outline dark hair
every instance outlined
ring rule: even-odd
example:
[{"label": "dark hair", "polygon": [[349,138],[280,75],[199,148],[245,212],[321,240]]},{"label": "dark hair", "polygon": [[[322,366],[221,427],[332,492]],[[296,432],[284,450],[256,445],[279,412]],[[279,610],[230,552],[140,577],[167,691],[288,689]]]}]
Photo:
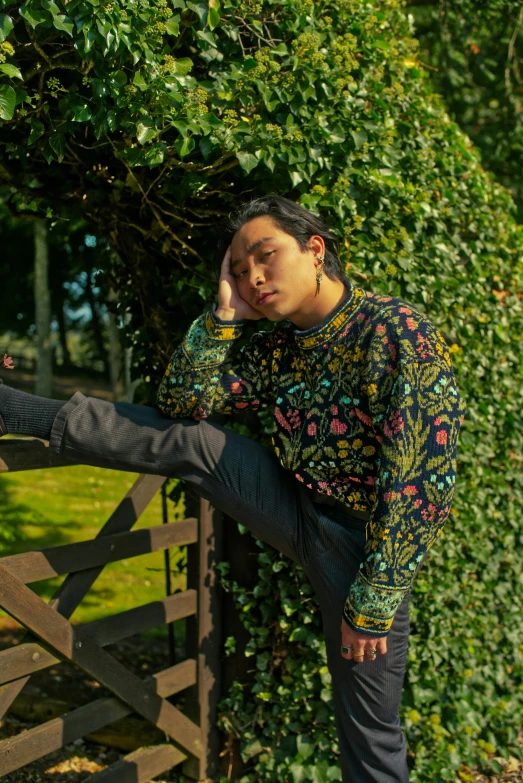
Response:
[{"label": "dark hair", "polygon": [[324,270],[329,279],[338,279],[349,285],[349,281],[338,256],[339,242],[322,218],[315,215],[300,205],[282,196],[272,194],[265,196],[258,197],[244,204],[234,213],[230,215],[225,227],[228,243],[239,229],[252,219],[263,216],[269,216],[281,230],[295,238],[302,252],[306,252],[308,240],[315,235],[321,236],[325,244]]}]

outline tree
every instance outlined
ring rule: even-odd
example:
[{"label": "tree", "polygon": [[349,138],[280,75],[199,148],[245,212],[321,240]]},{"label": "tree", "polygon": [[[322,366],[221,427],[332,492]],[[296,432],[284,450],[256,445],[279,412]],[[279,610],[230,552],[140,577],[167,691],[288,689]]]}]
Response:
[{"label": "tree", "polygon": [[37,357],[35,391],[40,396],[51,396],[52,374],[51,325],[51,307],[48,270],[49,262],[48,258],[47,227],[45,222],[41,219],[35,219],[34,224],[34,287]]},{"label": "tree", "polygon": [[523,161],[523,69],[523,8],[519,0],[490,0],[479,4],[470,0],[441,0],[422,5],[414,2],[411,7],[421,46],[421,59],[428,65],[435,91],[442,94],[451,114],[480,150],[483,162],[510,190],[517,202],[520,222],[523,215],[523,188],[520,174]]}]

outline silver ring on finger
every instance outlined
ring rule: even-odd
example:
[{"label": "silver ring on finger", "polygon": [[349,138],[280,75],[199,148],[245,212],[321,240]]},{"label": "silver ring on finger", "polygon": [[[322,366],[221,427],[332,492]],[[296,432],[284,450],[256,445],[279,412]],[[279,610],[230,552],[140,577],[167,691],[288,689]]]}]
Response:
[{"label": "silver ring on finger", "polygon": [[354,652],[354,650],[352,646],[349,646],[341,645],[341,653],[344,654],[349,654]]}]

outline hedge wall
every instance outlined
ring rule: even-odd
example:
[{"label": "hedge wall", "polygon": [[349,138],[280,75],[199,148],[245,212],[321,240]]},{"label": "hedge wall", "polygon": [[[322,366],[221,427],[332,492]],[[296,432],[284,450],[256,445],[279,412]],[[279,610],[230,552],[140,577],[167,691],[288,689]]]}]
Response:
[{"label": "hedge wall", "polygon": [[[410,23],[399,0],[233,0],[196,3],[183,0],[30,0],[21,8],[5,1],[0,23],[3,83],[0,87],[0,170],[4,181],[0,196],[15,214],[46,210],[53,222],[80,211],[110,240],[113,252],[109,275],[123,310],[133,315],[128,337],[134,345],[138,373],[145,373],[151,393],[172,347],[190,321],[215,296],[211,261],[222,215],[250,195],[277,191],[323,213],[342,238],[343,256],[352,280],[372,290],[402,296],[423,309],[443,331],[453,355],[460,388],[469,406],[461,437],[457,492],[445,534],[416,581],[412,609],[412,637],[403,711],[415,782],[469,780],[474,765],[501,770],[501,758],[523,757],[517,736],[523,712],[522,649],[519,632],[522,605],[521,513],[522,509],[522,236],[509,194],[485,172],[470,141],[449,118],[439,98],[429,93]],[[328,680],[317,606],[300,571],[260,544],[258,585],[250,595],[230,582],[251,638],[248,650],[256,670],[254,686],[234,686],[223,708],[222,725],[239,740],[249,764],[244,783],[340,780]]]}]

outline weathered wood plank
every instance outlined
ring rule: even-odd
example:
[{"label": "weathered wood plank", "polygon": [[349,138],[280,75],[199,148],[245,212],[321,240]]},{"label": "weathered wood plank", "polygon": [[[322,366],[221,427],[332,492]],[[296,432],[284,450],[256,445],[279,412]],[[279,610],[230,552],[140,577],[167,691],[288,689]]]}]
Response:
[{"label": "weathered wood plank", "polygon": [[36,634],[45,642],[62,655],[75,663],[128,704],[137,712],[167,733],[172,739],[199,759],[201,752],[201,733],[199,727],[168,702],[160,697],[147,685],[108,654],[86,635],[79,639],[75,637],[74,629],[69,622],[56,613],[4,567],[0,565],[0,605],[10,614]]},{"label": "weathered wood plank", "polygon": [[[0,775],[5,775],[60,748],[77,739],[91,735],[106,726],[129,715],[133,710],[118,699],[110,697],[97,700],[21,733],[0,743]],[[153,688],[162,696],[169,696],[193,684],[196,680],[196,661],[187,660],[155,675],[147,680],[148,687]]]},{"label": "weathered wood plank", "polygon": [[131,532],[116,533],[91,540],[63,545],[38,551],[26,552],[1,558],[0,564],[25,583],[29,583],[61,575],[93,568],[123,559],[127,559],[175,546],[183,546],[197,541],[198,531],[198,521],[194,517],[164,525],[160,525]]},{"label": "weathered wood plank", "polygon": [[153,676],[156,683],[156,687],[158,695],[165,697],[172,695],[180,691],[193,685],[196,681],[197,676],[196,671],[196,661],[193,659],[188,659],[184,661],[174,665]]},{"label": "weathered wood plank", "polygon": [[12,472],[54,467],[64,467],[76,464],[50,452],[48,441],[30,438],[18,438],[11,440],[2,439],[0,443],[0,472]]},{"label": "weathered wood plank", "polygon": [[171,769],[187,757],[172,746],[166,745],[156,745],[151,747],[142,748],[128,755],[123,759],[89,778],[92,783],[146,783],[158,775]]},{"label": "weathered wood plank", "polygon": [[[98,534],[97,538],[116,533],[127,531],[132,527],[166,480],[165,477],[142,474],[138,478]],[[69,574],[48,604],[56,611],[64,617],[70,617],[73,612],[90,589],[103,568],[102,566],[73,574]],[[28,681],[29,677],[25,677],[0,687],[0,719],[5,715],[13,701]]]},{"label": "weathered wood plank", "polygon": [[101,646],[104,646],[157,626],[172,622],[196,613],[197,607],[197,595],[195,591],[191,590],[179,593],[149,604],[131,609],[119,614],[95,621],[79,628],[79,639],[85,633]]},{"label": "weathered wood plank", "polygon": [[186,496],[186,509],[199,518],[199,544],[189,547],[188,568],[188,586],[198,592],[198,608],[196,617],[190,617],[187,624],[188,642],[187,655],[196,658],[198,663],[197,676],[197,685],[188,692],[186,700],[186,713],[201,726],[203,749],[200,759],[189,758],[182,768],[185,774],[198,780],[213,779],[217,776],[220,739],[216,724],[217,707],[221,692],[220,684],[221,666],[221,598],[217,583],[216,564],[221,560],[222,544],[222,514],[212,507],[209,502],[188,492]]},{"label": "weathered wood plank", "polygon": [[[188,590],[119,614],[76,627],[78,633],[85,632],[101,646],[105,646],[166,623],[170,623],[196,613],[197,596],[195,591]],[[37,643],[21,644],[0,652],[0,683],[6,683],[60,663],[60,659]]]}]

